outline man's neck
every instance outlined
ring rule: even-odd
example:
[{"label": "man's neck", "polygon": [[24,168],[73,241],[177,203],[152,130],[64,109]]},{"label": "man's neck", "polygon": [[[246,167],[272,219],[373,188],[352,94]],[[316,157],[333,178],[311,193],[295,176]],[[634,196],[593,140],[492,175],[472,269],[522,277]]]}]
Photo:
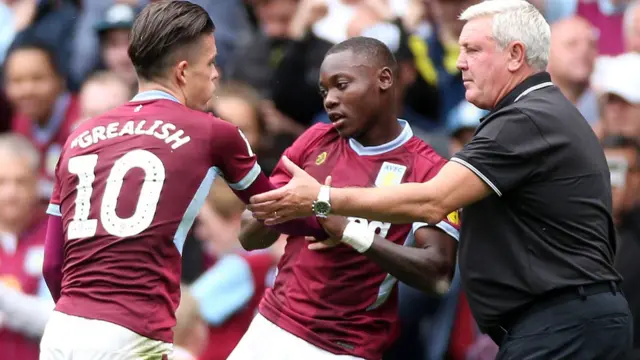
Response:
[{"label": "man's neck", "polygon": [[396,115],[386,115],[377,120],[377,124],[373,126],[360,136],[354,139],[362,145],[366,147],[383,145],[395,139],[399,136],[403,129],[402,125],[397,120]]},{"label": "man's neck", "polygon": [[505,98],[511,91],[528,78],[538,72],[532,69],[524,70],[517,74],[514,74],[500,92],[492,108],[495,108],[499,104],[501,100]]},{"label": "man's neck", "polygon": [[173,88],[172,86],[166,85],[159,82],[151,81],[139,81],[138,86],[138,93],[142,93],[148,91],[162,91],[167,93],[175,97],[178,101],[184,105],[186,105],[186,99],[183,92]]},{"label": "man's neck", "polygon": [[562,79],[552,78],[553,82],[570,101],[575,105],[588,88],[588,82],[580,83],[564,81]]}]

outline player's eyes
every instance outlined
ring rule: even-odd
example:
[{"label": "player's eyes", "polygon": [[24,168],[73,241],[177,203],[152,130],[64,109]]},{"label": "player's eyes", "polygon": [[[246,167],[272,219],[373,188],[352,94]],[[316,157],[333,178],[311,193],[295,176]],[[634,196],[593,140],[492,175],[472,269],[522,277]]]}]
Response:
[{"label": "player's eyes", "polygon": [[323,88],[319,88],[319,90],[318,90],[320,95],[324,98],[327,96],[327,90]]},{"label": "player's eyes", "polygon": [[341,90],[345,90],[347,88],[348,84],[347,82],[338,82],[336,86],[337,89],[343,91]]}]

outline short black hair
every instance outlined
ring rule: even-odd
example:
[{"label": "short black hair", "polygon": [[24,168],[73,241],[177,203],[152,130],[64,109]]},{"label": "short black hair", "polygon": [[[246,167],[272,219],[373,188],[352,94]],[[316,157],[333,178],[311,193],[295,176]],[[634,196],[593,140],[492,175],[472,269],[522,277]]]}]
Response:
[{"label": "short black hair", "polygon": [[610,135],[601,140],[601,144],[604,149],[631,149],[635,150],[636,155],[639,162],[640,162],[640,142],[634,138],[621,135]]},{"label": "short black hair", "polygon": [[56,75],[61,76],[65,76],[57,54],[54,48],[46,41],[37,37],[29,36],[24,36],[16,39],[7,52],[5,58],[5,65],[8,58],[16,52],[24,50],[36,50],[43,53],[49,62],[51,67]]},{"label": "short black hair", "polygon": [[188,1],[162,1],[147,5],[135,19],[131,32],[131,39],[128,50],[129,55],[139,77],[149,80],[163,75],[170,65],[178,49],[191,45],[200,39],[202,35],[214,33],[215,26],[207,12],[201,7]]},{"label": "short black hair", "polygon": [[375,61],[375,65],[382,67],[389,67],[395,75],[397,72],[397,62],[391,50],[382,42],[376,39],[368,37],[358,36],[346,40],[332,46],[327,52],[325,56],[346,51],[350,51],[355,54],[362,55],[366,58]]}]

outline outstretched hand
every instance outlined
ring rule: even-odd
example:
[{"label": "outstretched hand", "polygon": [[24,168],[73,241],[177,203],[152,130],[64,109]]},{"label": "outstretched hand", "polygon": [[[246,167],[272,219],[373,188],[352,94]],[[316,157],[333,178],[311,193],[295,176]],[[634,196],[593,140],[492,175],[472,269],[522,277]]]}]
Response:
[{"label": "outstretched hand", "polygon": [[255,218],[265,221],[265,225],[273,225],[282,223],[297,218],[313,215],[312,205],[317,198],[321,185],[312,177],[285,156],[282,159],[283,164],[292,177],[288,184],[280,188],[251,197],[248,208],[253,214]]}]

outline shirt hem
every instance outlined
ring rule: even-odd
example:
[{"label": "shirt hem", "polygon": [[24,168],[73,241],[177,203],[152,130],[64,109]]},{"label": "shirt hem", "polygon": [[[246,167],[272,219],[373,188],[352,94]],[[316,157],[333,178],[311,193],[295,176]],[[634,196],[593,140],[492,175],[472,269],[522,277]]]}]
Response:
[{"label": "shirt hem", "polygon": [[[74,299],[72,301],[67,297],[62,296],[56,305],[55,310],[68,315],[80,317],[93,320],[98,320],[108,322],[125,328],[139,335],[147,338],[153,340],[161,341],[167,343],[173,344],[173,331],[161,330],[150,333],[123,321],[115,320],[110,316],[97,315],[96,312],[89,313],[77,310],[82,308],[93,309],[104,307],[105,303],[82,299]],[[134,315],[129,315],[133,319],[140,320]]]}]

